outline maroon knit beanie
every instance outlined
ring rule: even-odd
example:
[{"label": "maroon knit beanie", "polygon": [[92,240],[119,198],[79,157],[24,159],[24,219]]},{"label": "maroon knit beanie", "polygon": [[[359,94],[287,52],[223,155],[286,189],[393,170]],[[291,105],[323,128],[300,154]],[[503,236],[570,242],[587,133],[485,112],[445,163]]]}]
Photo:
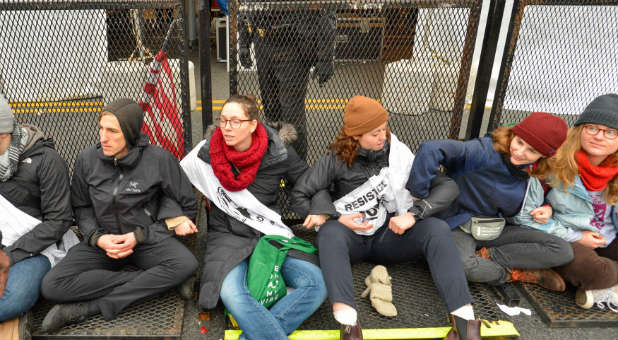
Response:
[{"label": "maroon knit beanie", "polygon": [[388,114],[385,108],[380,103],[373,99],[362,96],[355,96],[349,100],[344,110],[344,132],[349,136],[357,136],[371,131],[387,121],[388,119]]},{"label": "maroon knit beanie", "polygon": [[562,144],[565,140],[567,135],[568,127],[565,121],[559,117],[548,113],[540,112],[534,112],[518,124],[513,127],[512,131],[535,149],[546,157],[550,157],[554,155],[556,151]]}]

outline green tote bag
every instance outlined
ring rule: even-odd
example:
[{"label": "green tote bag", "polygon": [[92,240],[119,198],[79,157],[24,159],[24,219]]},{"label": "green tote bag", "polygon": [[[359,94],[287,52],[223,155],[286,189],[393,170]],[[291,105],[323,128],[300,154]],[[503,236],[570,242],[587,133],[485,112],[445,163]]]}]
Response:
[{"label": "green tote bag", "polygon": [[281,273],[281,267],[287,255],[288,249],[294,249],[313,254],[317,254],[317,249],[309,242],[295,236],[291,238],[277,235],[266,235],[260,239],[253,253],[250,257],[247,282],[249,291],[255,299],[267,308],[271,307],[280,299],[286,295],[286,286]]}]

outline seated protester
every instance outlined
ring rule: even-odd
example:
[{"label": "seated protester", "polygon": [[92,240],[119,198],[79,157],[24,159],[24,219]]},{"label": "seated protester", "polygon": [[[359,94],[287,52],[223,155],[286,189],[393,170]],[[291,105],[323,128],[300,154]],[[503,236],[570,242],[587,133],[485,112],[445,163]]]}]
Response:
[{"label": "seated protester", "polygon": [[[520,213],[529,182],[539,181],[533,177],[542,177],[547,172],[547,157],[551,157],[563,142],[568,128],[563,119],[546,113],[535,112],[512,128],[501,126],[489,136],[468,141],[438,140],[423,142],[420,146],[407,186],[413,196],[422,198],[427,196],[430,181],[437,175],[440,164],[447,169],[447,174],[457,182],[461,193],[452,206],[441,215],[453,230],[452,234],[460,254],[468,280],[474,282],[485,282],[495,285],[516,281],[534,283],[555,291],[565,291],[565,284],[561,277],[549,268],[572,261],[572,253],[569,245],[559,238],[530,228],[510,224],[505,226],[503,218],[512,217]],[[547,219],[551,214],[551,207],[541,207],[541,200],[531,214],[537,220]],[[473,223],[485,228],[482,233]]]},{"label": "seated protester", "polygon": [[70,202],[68,169],[66,163],[54,149],[54,141],[45,138],[40,130],[34,126],[16,123],[11,109],[4,96],[0,95],[0,216],[0,298],[0,322],[19,317],[30,309],[38,300],[41,283],[44,276],[66,253],[62,246],[58,247],[57,242],[63,239],[63,234],[78,241],[72,231],[67,232],[72,222],[72,214]]},{"label": "seated protester", "polygon": [[[553,208],[553,217],[546,223],[537,223],[523,214],[520,219],[521,223],[562,238],[571,244],[574,255],[573,261],[556,269],[566,280],[578,288],[575,301],[580,307],[588,309],[595,305],[603,309],[606,305],[614,311],[618,312],[618,241],[616,235],[618,228],[618,212],[616,205],[618,198],[618,163],[617,159],[618,143],[618,94],[607,94],[598,97],[589,104],[569,131],[566,141],[550,161],[551,171],[547,181],[551,188],[546,198]],[[542,188],[536,186],[531,189],[533,198],[536,198],[537,204],[542,201]]]},{"label": "seated protester", "polygon": [[[198,231],[191,220],[196,216],[196,202],[191,185],[176,159],[168,152],[157,146],[150,145],[147,135],[140,133],[143,116],[141,106],[129,99],[118,99],[105,107],[99,117],[99,131],[100,143],[81,152],[76,160],[71,187],[72,203],[78,226],[84,237],[84,241],[71,249],[64,260],[47,274],[42,284],[42,293],[45,298],[60,303],[51,309],[42,322],[42,331],[51,333],[69,323],[84,321],[87,317],[101,313],[106,320],[114,319],[123,309],[139,299],[165,291],[181,283],[194,273],[197,267],[197,261],[191,252],[173,236],[189,234]],[[159,206],[166,207],[165,199],[178,203],[186,219],[172,231],[167,228],[162,217],[180,217],[172,215],[166,216]],[[138,267],[137,271],[124,271],[123,267],[129,264]]]},{"label": "seated protester", "polygon": [[[405,186],[414,157],[411,151],[392,134],[387,127],[388,113],[377,101],[363,96],[355,96],[349,100],[344,111],[344,123],[339,135],[329,148],[330,152],[322,157],[306,174],[301,177],[292,192],[293,205],[301,216],[307,216],[303,226],[310,228],[320,226],[317,238],[320,260],[335,320],[341,324],[341,339],[362,339],[361,327],[355,304],[353,278],[351,264],[368,260],[386,264],[408,261],[425,256],[439,293],[448,307],[454,327],[449,336],[458,336],[462,339],[480,339],[480,321],[475,319],[471,304],[472,299],[456,248],[446,222],[428,216],[447,207],[459,193],[453,181],[445,177],[426,200],[414,202]],[[317,199],[316,194],[330,189],[329,199]]]},{"label": "seated protester", "polygon": [[277,206],[282,178],[293,184],[308,169],[306,164],[289,144],[295,140],[295,129],[286,123],[279,132],[258,122],[259,109],[254,97],[249,95],[232,95],[223,106],[218,127],[200,143],[180,162],[194,186],[213,203],[208,215],[208,236],[198,305],[201,310],[213,309],[220,298],[242,330],[241,339],[285,339],[322,304],[326,297],[326,291],[316,255],[290,249],[280,271],[287,286],[296,288],[267,309],[251,295],[247,283],[249,258],[253,253],[260,238],[265,235],[293,236],[291,230],[282,223]]}]

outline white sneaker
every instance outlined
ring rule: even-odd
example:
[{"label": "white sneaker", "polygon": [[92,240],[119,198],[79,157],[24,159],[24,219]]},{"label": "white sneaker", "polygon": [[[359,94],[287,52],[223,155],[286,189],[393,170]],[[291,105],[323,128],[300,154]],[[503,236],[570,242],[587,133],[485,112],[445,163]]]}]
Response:
[{"label": "white sneaker", "polygon": [[609,288],[603,289],[586,290],[578,289],[576,293],[576,304],[582,308],[589,309],[595,306],[601,309],[608,307],[612,312],[618,313],[618,285]]}]

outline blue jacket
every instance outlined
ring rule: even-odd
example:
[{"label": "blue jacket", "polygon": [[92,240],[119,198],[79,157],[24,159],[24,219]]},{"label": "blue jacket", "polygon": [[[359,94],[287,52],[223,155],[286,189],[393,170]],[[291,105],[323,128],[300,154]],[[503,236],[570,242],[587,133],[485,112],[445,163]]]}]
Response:
[{"label": "blue jacket", "polygon": [[518,213],[525,195],[528,178],[515,176],[506,164],[502,157],[493,147],[493,139],[489,136],[464,142],[453,140],[437,140],[422,142],[413,164],[409,179],[406,186],[413,196],[421,199],[427,197],[430,182],[439,172],[439,165],[444,166],[447,170],[447,174],[456,181],[460,190],[460,194],[457,200],[440,217],[444,218],[452,229],[469,220],[471,216],[486,217],[493,217],[497,216],[510,217]]},{"label": "blue jacket", "polygon": [[[594,212],[591,199],[579,176],[576,177],[573,185],[566,187],[565,191],[561,185],[555,187],[550,190],[545,199],[552,205],[553,215],[546,224],[540,224],[535,222],[530,215],[531,210],[543,204],[543,189],[538,181],[532,181],[528,193],[526,201],[521,211],[513,219],[514,223],[538,229],[562,238],[570,242],[578,241],[581,237],[581,232],[587,230],[598,232],[598,229],[591,225],[590,222],[594,216]],[[611,206],[610,214],[614,227],[618,232],[618,212],[615,206]]]}]

